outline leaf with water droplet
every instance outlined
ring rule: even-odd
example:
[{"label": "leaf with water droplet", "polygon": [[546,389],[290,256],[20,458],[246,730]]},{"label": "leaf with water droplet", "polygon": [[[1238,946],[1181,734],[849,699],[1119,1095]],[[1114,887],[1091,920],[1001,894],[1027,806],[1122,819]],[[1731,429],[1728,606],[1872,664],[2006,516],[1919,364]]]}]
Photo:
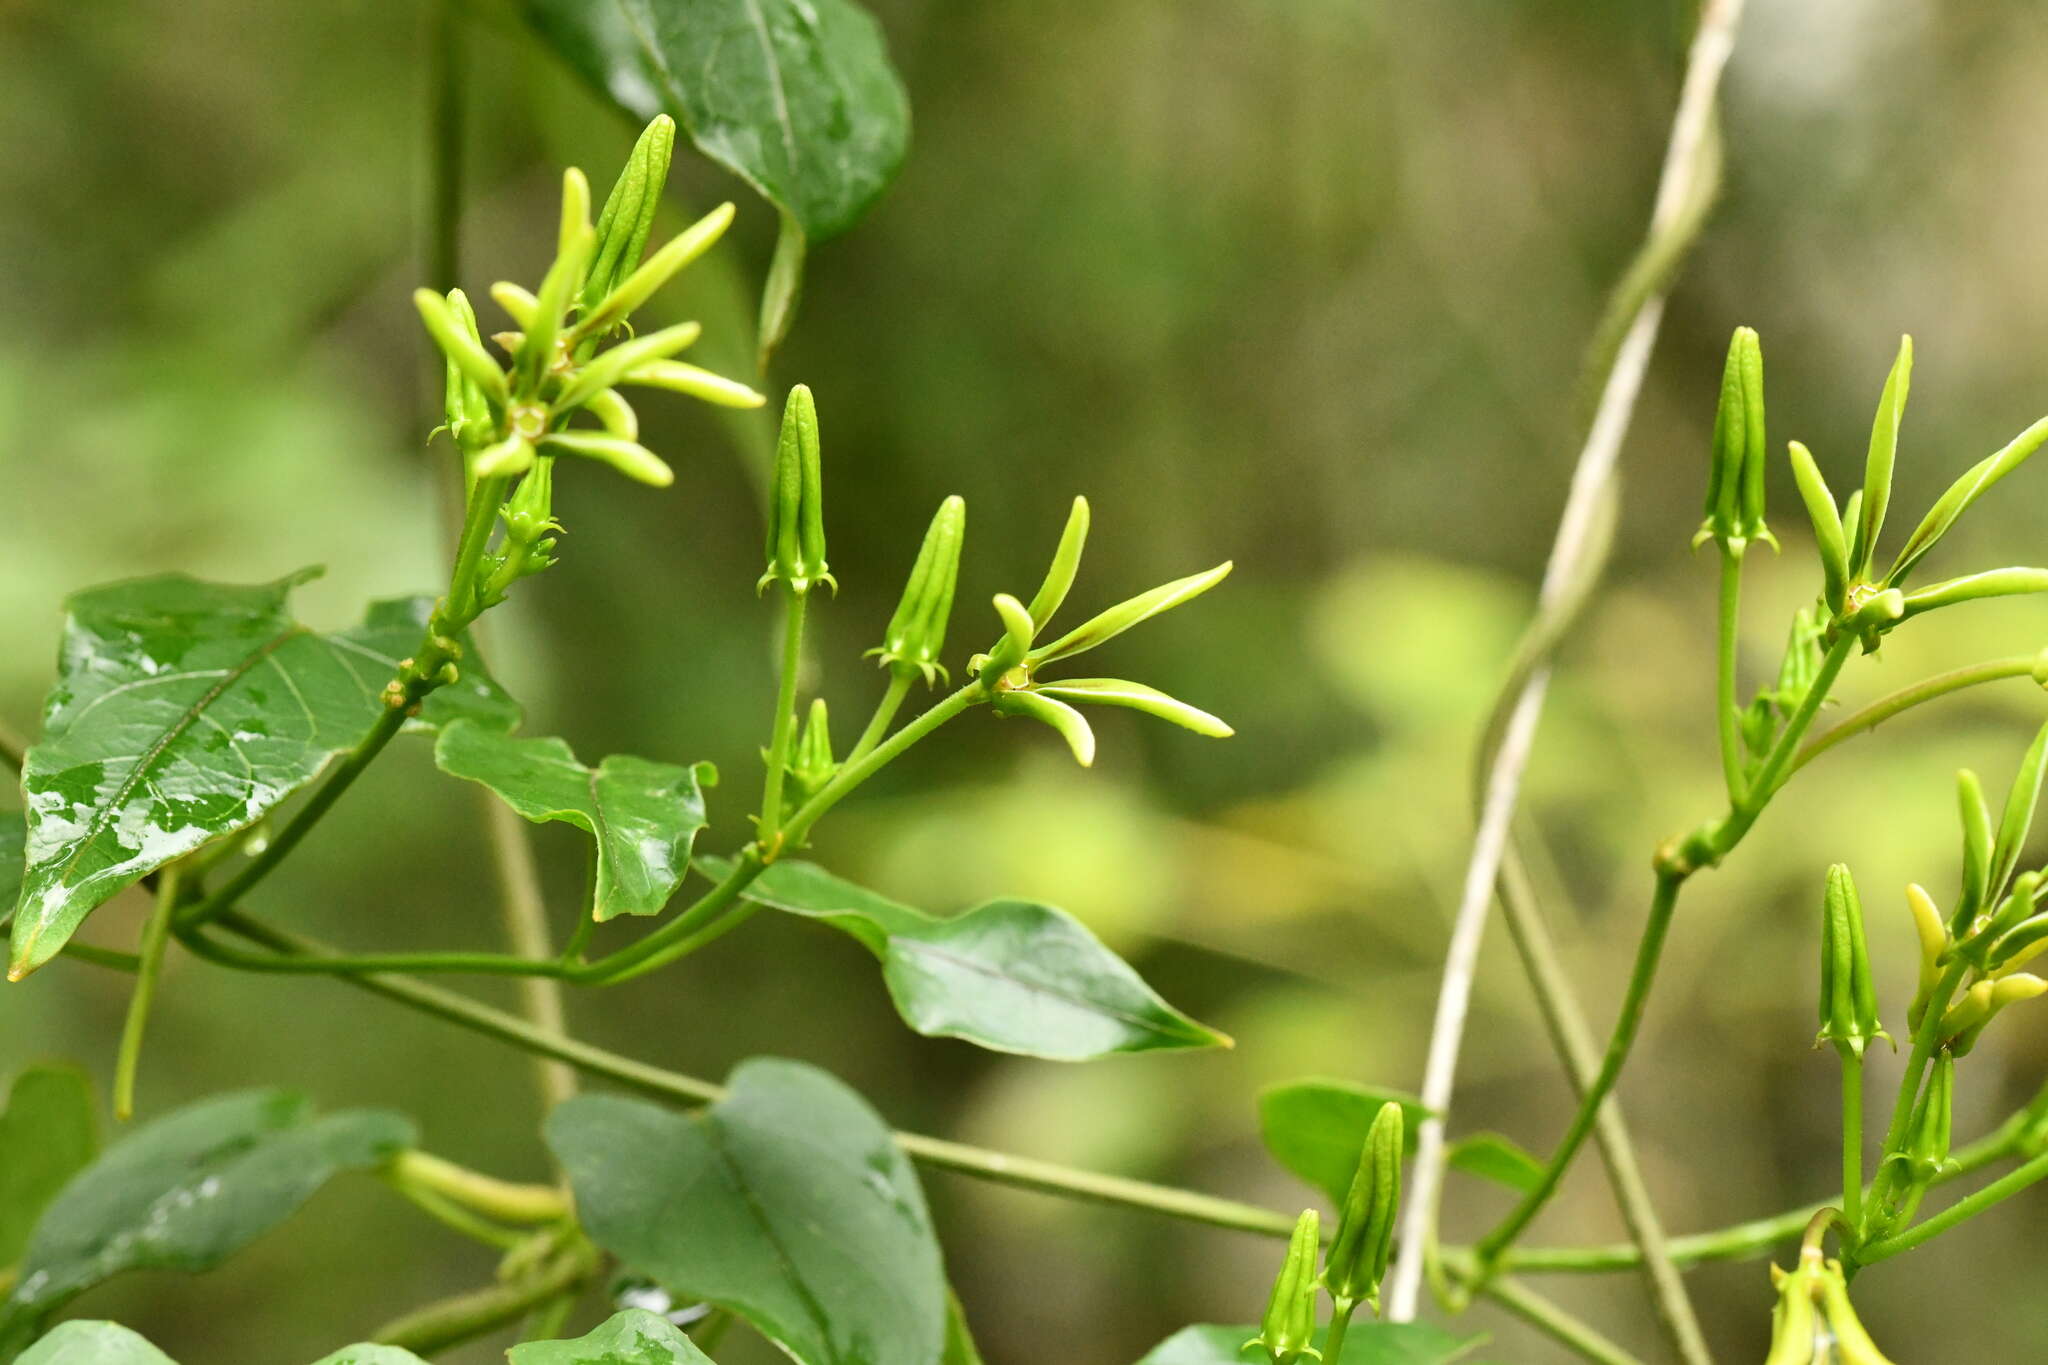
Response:
[{"label": "leaf with water droplet", "polygon": [[[912,1029],[927,1036],[958,1037],[990,1049],[1055,1060],[1080,1061],[1116,1053],[1228,1046],[1231,1041],[1168,1004],[1135,971],[1072,916],[1052,906],[1019,899],[991,900],[951,918],[936,917],[897,903],[800,859],[773,863],[742,895],[767,906],[828,923],[858,939],[877,956],[897,1012]],[[705,858],[706,871],[720,876],[730,863]]]},{"label": "leaf with water droplet", "polygon": [[591,834],[597,851],[594,915],[600,922],[621,914],[659,914],[687,872],[694,838],[706,823],[702,786],[714,779],[708,765],[685,767],[623,755],[606,756],[595,769],[584,766],[561,738],[517,738],[491,726],[463,720],[445,728],[436,743],[435,760],[443,772],[487,786],[523,817],[532,822],[564,821]]},{"label": "leaf with water droplet", "polygon": [[511,1365],[711,1365],[710,1360],[677,1327],[658,1314],[642,1309],[630,1309],[616,1314],[592,1332],[574,1340],[532,1342],[512,1347],[506,1354]]},{"label": "leaf with water droplet", "polygon": [[[376,603],[359,626],[323,636],[291,618],[287,598],[310,571],[264,585],[231,587],[171,574],[90,589],[70,599],[57,681],[45,701],[43,735],[27,753],[23,776],[28,824],[25,874],[14,925],[10,976],[22,976],[55,955],[93,908],[164,864],[258,821],[366,736],[384,712],[383,688],[422,638],[431,603],[423,597]],[[410,729],[428,729],[461,718],[509,729],[519,709],[470,654],[459,680],[430,696]]]},{"label": "leaf with water droplet", "polygon": [[946,1330],[946,1292],[940,1253],[916,1175],[887,1127],[862,1098],[816,1067],[777,1059],[754,1059],[735,1069],[727,1096],[697,1118],[622,1096],[582,1096],[557,1107],[546,1123],[547,1142],[571,1181],[580,1221],[594,1242],[678,1296],[710,1301],[741,1317],[803,1365],[938,1365]]},{"label": "leaf with water droplet", "polygon": [[318,1117],[305,1097],[284,1090],[239,1092],[190,1105],[134,1130],[76,1176],[44,1211],[24,1253],[13,1293],[0,1307],[0,1347],[14,1340],[73,1296],[126,1270],[156,1269],[196,1272],[211,1269],[289,1216],[337,1172],[375,1168],[415,1141],[410,1121],[386,1111],[351,1110]]}]

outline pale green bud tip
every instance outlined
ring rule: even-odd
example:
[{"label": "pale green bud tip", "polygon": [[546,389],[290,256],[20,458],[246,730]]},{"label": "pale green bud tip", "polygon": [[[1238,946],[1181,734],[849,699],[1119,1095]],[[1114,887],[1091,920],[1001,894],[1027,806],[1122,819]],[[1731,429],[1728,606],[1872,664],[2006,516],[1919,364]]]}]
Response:
[{"label": "pale green bud tip", "polygon": [[1030,616],[1042,630],[1064,601],[1076,577],[1090,526],[1091,512],[1086,497],[1077,496],[1073,501],[1069,517],[1045,578],[1029,607]]},{"label": "pale green bud tip", "polygon": [[1320,1217],[1314,1209],[1303,1210],[1291,1235],[1286,1257],[1274,1283],[1259,1335],[1246,1343],[1246,1349],[1256,1345],[1265,1351],[1274,1365],[1292,1365],[1304,1358],[1321,1359],[1320,1352],[1313,1348],[1317,1286],[1316,1266],[1320,1252]]},{"label": "pale green bud tip", "polygon": [[807,795],[823,787],[836,773],[839,766],[834,758],[830,734],[827,704],[823,698],[816,698],[812,702],[798,742],[796,753],[790,769],[792,777]]},{"label": "pale green bud tip", "polygon": [[1096,741],[1092,729],[1081,713],[1062,701],[1034,690],[997,688],[992,706],[999,716],[1027,716],[1051,727],[1065,739],[1075,760],[1083,767],[1092,766],[1096,751]]},{"label": "pale green bud tip", "polygon": [[819,581],[837,587],[828,569],[822,510],[821,448],[817,415],[811,391],[802,384],[790,389],[779,434],[770,500],[765,552],[768,564],[759,586],[778,580],[785,582],[793,593],[804,596]]},{"label": "pale green bud tip", "polygon": [[869,652],[900,677],[922,676],[929,687],[945,670],[939,663],[955,594],[964,539],[965,501],[956,495],[945,498],[928,528],[898,606],[886,630],[884,644]]},{"label": "pale green bud tip", "polygon": [[1059,680],[1038,685],[1038,690],[1047,695],[1071,702],[1126,707],[1166,720],[1206,737],[1227,738],[1234,734],[1232,727],[1218,717],[1144,684],[1119,679],[1086,678]]},{"label": "pale green bud tip", "polygon": [[1199,596],[1228,576],[1234,565],[1227,561],[1212,569],[1168,583],[1120,603],[1079,626],[1053,643],[1034,651],[1032,658],[1034,664],[1071,656],[1097,646],[1150,618]]},{"label": "pale green bud tip", "polygon": [[1845,865],[1837,864],[1829,869],[1824,900],[1819,1016],[1821,1028],[1815,1044],[1830,1042],[1846,1054],[1860,1056],[1873,1038],[1888,1038],[1879,1022],[1860,902],[1852,877]]}]

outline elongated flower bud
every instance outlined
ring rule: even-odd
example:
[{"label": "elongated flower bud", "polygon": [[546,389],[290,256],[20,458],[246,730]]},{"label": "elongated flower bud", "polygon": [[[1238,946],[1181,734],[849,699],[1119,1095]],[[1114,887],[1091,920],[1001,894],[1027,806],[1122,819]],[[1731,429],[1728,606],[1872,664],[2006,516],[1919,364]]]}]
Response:
[{"label": "elongated flower bud", "polygon": [[1848,1296],[1847,1281],[1840,1262],[1831,1260],[1826,1263],[1826,1272],[1819,1282],[1821,1310],[1834,1341],[1834,1354],[1840,1365],[1894,1365],[1877,1347],[1858,1317]]},{"label": "elongated flower bud", "polygon": [[572,374],[555,400],[556,406],[564,411],[574,409],[596,393],[624,382],[638,382],[632,374],[691,346],[701,334],[701,326],[694,322],[686,322],[623,342],[598,354]]},{"label": "elongated flower bud", "polygon": [[928,687],[947,672],[939,661],[954,600],[964,539],[965,501],[956,495],[944,500],[928,528],[897,607],[887,627],[883,644],[868,652],[899,677],[922,676]]},{"label": "elongated flower bud", "polygon": [[1382,1106],[1369,1129],[1326,1261],[1322,1281],[1343,1312],[1346,1305],[1366,1301],[1378,1312],[1378,1289],[1387,1269],[1398,1212],[1405,1131],[1404,1113],[1398,1103],[1390,1100]]},{"label": "elongated flower bud", "polygon": [[1737,327],[1729,346],[1717,410],[1704,523],[1694,539],[1695,546],[1709,538],[1717,541],[1730,552],[1739,556],[1752,538],[1775,542],[1764,523],[1764,477],[1766,454],[1762,361],[1759,340],[1753,328]]},{"label": "elongated flower bud", "polygon": [[1095,647],[1154,616],[1186,602],[1206,591],[1227,576],[1234,565],[1227,561],[1211,569],[1157,587],[1106,610],[1052,643],[1031,652],[1031,660],[1034,665],[1074,655]]},{"label": "elongated flower bud", "polygon": [[1954,482],[1934,504],[1907,542],[1885,581],[1896,587],[1926,553],[1940,540],[1976,499],[1980,498],[1992,485],[2030,458],[2048,438],[2048,418],[2040,419],[2001,450],[1983,460]]},{"label": "elongated flower bud", "polygon": [[664,245],[595,304],[575,329],[574,341],[600,336],[624,321],[677,273],[714,245],[732,222],[736,209],[728,202],[709,213]]},{"label": "elongated flower bud", "polygon": [[502,406],[509,400],[509,383],[504,372],[490,357],[476,331],[473,314],[468,314],[466,299],[460,314],[448,298],[430,289],[421,288],[414,293],[415,305],[431,337],[447,359],[480,389],[492,403]]},{"label": "elongated flower bud", "polygon": [[[449,434],[464,452],[473,452],[490,443],[495,437],[495,427],[483,390],[450,355],[444,354],[444,420]],[[463,333],[481,347],[475,314],[463,290],[454,289],[446,296],[450,314]]]},{"label": "elongated flower bud", "polygon": [[1911,336],[1902,336],[1899,351],[1885,383],[1870,437],[1862,495],[1851,548],[1851,578],[1867,577],[1889,504],[1898,437],[1910,385],[1913,356]]},{"label": "elongated flower bud", "polygon": [[1773,1264],[1770,1268],[1772,1279],[1779,1295],[1772,1317],[1772,1339],[1765,1365],[1814,1365],[1818,1316],[1816,1299],[1818,1267],[1801,1266],[1790,1273]]},{"label": "elongated flower bud", "polygon": [[655,220],[672,158],[676,124],[665,113],[652,120],[642,132],[602,208],[596,226],[596,249],[580,292],[583,310],[588,312],[638,267]]},{"label": "elongated flower bud", "polygon": [[821,449],[817,416],[811,391],[799,384],[790,390],[780,429],[769,507],[766,547],[767,569],[757,586],[763,590],[770,583],[781,579],[796,596],[804,596],[818,581],[830,585],[836,594],[837,584],[828,571],[822,511]]},{"label": "elongated flower bud", "polygon": [[834,758],[830,735],[827,705],[823,698],[816,698],[812,702],[790,769],[790,777],[806,797],[814,793],[832,779],[840,767]]},{"label": "elongated flower bud", "polygon": [[1923,888],[1915,884],[1907,887],[1906,896],[1919,944],[1919,971],[1915,995],[1909,1011],[1909,1028],[1917,1031],[1942,972],[1942,964],[1953,942],[1935,904]]},{"label": "elongated flower bud", "polygon": [[1302,1212],[1291,1236],[1286,1258],[1274,1284],[1259,1335],[1244,1345],[1263,1348],[1273,1365],[1292,1365],[1306,1357],[1320,1360],[1322,1354],[1312,1346],[1316,1326],[1317,1264],[1320,1251],[1320,1219],[1315,1209]]},{"label": "elongated flower bud", "polygon": [[2026,973],[2016,973],[1995,979],[1978,981],[1943,1016],[1940,1027],[1944,1044],[1959,1058],[1972,1050],[1986,1027],[2006,1006],[2036,997],[2048,991],[2048,980]]},{"label": "elongated flower bud", "polygon": [[1794,440],[1788,447],[1796,484],[1813,528],[1824,575],[1823,596],[1829,611],[1837,615],[1844,611],[1849,575],[1848,550],[1843,517],[1811,454],[1803,444]]},{"label": "elongated flower bud", "polygon": [[995,695],[992,709],[1000,716],[1025,716],[1050,726],[1066,740],[1075,759],[1083,767],[1091,766],[1096,752],[1095,736],[1085,717],[1069,704],[1033,690],[999,690]]},{"label": "elongated flower bud", "polygon": [[670,467],[650,450],[636,442],[602,433],[580,430],[552,433],[542,438],[538,445],[543,453],[579,455],[605,463],[637,482],[657,487],[666,487],[674,482],[674,474]]},{"label": "elongated flower bud", "polygon": [[1890,1041],[1879,1023],[1860,903],[1852,878],[1845,865],[1835,864],[1828,872],[1824,902],[1819,1015],[1821,1028],[1815,1043],[1832,1042],[1843,1055],[1860,1057],[1871,1039],[1883,1037]]},{"label": "elongated flower bud", "polygon": [[1927,611],[1968,601],[1999,596],[2022,595],[2048,591],[2048,569],[2033,567],[2007,567],[1951,579],[1902,595],[1902,616],[1909,617]]},{"label": "elongated flower bud", "polygon": [[1091,514],[1086,498],[1077,496],[1073,502],[1069,517],[1044,580],[1029,606],[1030,615],[1038,628],[1042,630],[1064,601],[1076,577],[1090,526]]},{"label": "elongated flower bud", "polygon": [[1971,770],[1964,769],[1957,772],[1958,799],[1962,830],[1962,888],[1951,926],[1956,936],[1970,933],[1977,915],[1987,907],[1990,899],[1993,845],[1990,815],[1979,780]]},{"label": "elongated flower bud", "polygon": [[1035,690],[1043,695],[1078,704],[1111,705],[1133,709],[1160,718],[1207,737],[1226,738],[1234,734],[1232,728],[1218,717],[1144,684],[1119,679],[1085,678],[1060,680],[1037,684]]}]

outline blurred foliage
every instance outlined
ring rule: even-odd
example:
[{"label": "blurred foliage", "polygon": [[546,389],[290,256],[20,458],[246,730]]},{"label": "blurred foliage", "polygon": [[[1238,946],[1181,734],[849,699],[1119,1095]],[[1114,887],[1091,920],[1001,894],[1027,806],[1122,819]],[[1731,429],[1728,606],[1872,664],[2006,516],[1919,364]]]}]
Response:
[{"label": "blurred foliage", "polygon": [[[904,1125],[1297,1207],[1306,1193],[1258,1149],[1255,1093],[1304,1073],[1412,1084],[1464,847],[1469,749],[1537,577],[1573,452],[1562,448],[1578,349],[1644,221],[1674,84],[1684,5],[1534,1],[1416,10],[1346,1],[878,0],[918,125],[905,174],[866,224],[813,254],[803,313],[770,383],[809,382],[824,414],[838,599],[818,612],[833,710],[861,715],[882,679],[865,664],[937,500],[959,491],[971,508],[956,652],[996,632],[973,604],[1030,586],[1075,491],[1091,496],[1098,526],[1076,611],[1231,554],[1238,575],[1168,626],[1117,642],[1116,672],[1161,677],[1238,727],[1228,745],[1106,716],[1096,771],[1077,773],[1047,734],[981,717],[912,757],[826,829],[819,857],[909,902],[944,909],[1008,891],[1067,906],[1190,1011],[1237,1036],[1235,1052],[1059,1067],[916,1038],[899,1026],[859,947],[816,927],[764,918],[704,962],[570,1004],[580,1033],[703,1076],[764,1051],[824,1064]],[[436,582],[441,452],[422,454],[431,398],[406,294],[417,278],[426,136],[422,28],[406,6],[195,0],[183,6],[0,4],[0,427],[2,719],[29,728],[71,588],[167,568],[247,582],[324,562],[302,605],[316,625]],[[1626,454],[1627,501],[1610,589],[1567,650],[1527,802],[1547,905],[1596,1020],[1612,1011],[1659,839],[1715,808],[1710,566],[1690,558],[1722,344],[1737,321],[1763,333],[1774,444],[1799,435],[1831,470],[1853,466],[1897,334],[1911,329],[1921,355],[1897,498],[1913,507],[2048,407],[2048,279],[2037,265],[2048,28],[2023,4],[1754,0],[1728,86],[1728,193],[1673,306]],[[1809,1050],[1821,874],[1845,859],[1865,889],[1888,1009],[1902,1011],[1913,967],[1902,883],[1953,884],[1952,768],[2004,781],[2043,705],[2017,682],[1908,719],[1803,774],[1736,858],[1689,894],[1624,1097],[1670,1227],[1685,1231],[1775,1210],[1826,1190],[1835,1158],[1833,1063]],[[723,420],[659,404],[646,435],[681,474],[664,495],[593,477],[563,484],[564,560],[493,627],[497,670],[576,750],[720,764],[708,849],[738,841],[769,700],[770,622],[753,598],[766,419]],[[142,1083],[146,1110],[238,1085],[293,1083],[324,1104],[406,1108],[435,1149],[513,1176],[544,1171],[524,1059],[327,984],[237,978],[173,958]],[[990,1361],[1123,1365],[1183,1322],[1253,1317],[1273,1262],[1269,1244],[935,1176],[927,1180],[961,1292]],[[320,1194],[310,1217],[197,1286],[159,1275],[98,1291],[80,1307],[129,1321],[178,1357],[229,1362],[310,1358],[410,1303],[478,1283],[489,1256],[420,1228],[395,1197],[359,1181]],[[296,928],[424,945],[488,941],[498,930],[476,796],[408,751],[376,771],[264,895],[264,908]],[[632,135],[538,50],[500,0],[474,0],[469,28],[467,285],[534,273],[561,160],[608,172]],[[1862,1280],[1871,1330],[1903,1359],[2034,1358],[2048,1328],[2011,1317],[2045,1264],[2018,1206]],[[1457,1121],[1546,1149],[1569,1110],[1503,933],[1486,950]],[[0,994],[0,1079],[47,1055],[107,1065],[125,983],[76,965]],[[2022,600],[1931,617],[1851,672],[1846,705],[1942,668],[2040,642],[2045,608]],[[743,371],[774,215],[753,207],[674,311],[704,317],[712,362]],[[1755,573],[1746,643],[1761,674],[1813,584],[1782,466],[1772,489],[1787,553]],[[2043,471],[2031,470],[1956,533],[1955,563],[2040,559]],[[1761,1356],[1771,1295],[1760,1264],[1698,1271],[1702,1313],[1729,1359]],[[2048,1043],[1998,1034],[1959,1101],[1959,1138],[1989,1126],[2048,1070]],[[1544,1241],[1614,1236],[1619,1223],[1590,1160],[1537,1230]],[[1655,1342],[1635,1280],[1553,1283],[1627,1342]],[[1506,1194],[1461,1180],[1445,1213],[1452,1234],[1478,1230]],[[692,158],[673,197],[676,222],[734,185]],[[580,875],[569,831],[537,832],[563,905]],[[1515,1362],[1559,1358],[1482,1308]],[[123,904],[92,935],[132,935]]]}]

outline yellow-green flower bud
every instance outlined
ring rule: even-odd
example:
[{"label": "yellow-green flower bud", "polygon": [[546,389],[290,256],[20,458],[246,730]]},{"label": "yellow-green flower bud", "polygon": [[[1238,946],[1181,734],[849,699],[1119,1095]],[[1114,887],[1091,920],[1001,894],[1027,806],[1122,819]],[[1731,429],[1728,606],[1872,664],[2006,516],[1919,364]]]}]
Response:
[{"label": "yellow-green flower bud", "polygon": [[794,595],[804,596],[819,582],[838,588],[828,570],[822,511],[821,451],[817,415],[810,390],[804,385],[791,388],[780,429],[769,505],[766,547],[767,569],[757,585],[761,589],[780,579]]},{"label": "yellow-green flower bud", "polygon": [[945,498],[928,528],[897,607],[887,627],[883,644],[867,652],[900,678],[922,676],[928,687],[947,672],[939,661],[954,600],[964,539],[965,501],[956,495]]},{"label": "yellow-green flower bud", "polygon": [[1945,1050],[1937,1057],[1924,1090],[1917,1100],[1911,1116],[1907,1146],[1902,1158],[1906,1162],[1908,1182],[1919,1185],[1929,1184],[1949,1167],[1956,1067],[1953,1054]]},{"label": "yellow-green flower bud", "polygon": [[1888,508],[1899,430],[1907,400],[1913,360],[1911,336],[1902,336],[1899,350],[1884,387],[1870,437],[1864,482],[1850,550],[1850,578],[1859,579],[1868,576],[1877,542]]},{"label": "yellow-green flower bud", "polygon": [[1398,1102],[1388,1101],[1382,1106],[1369,1129],[1324,1267],[1323,1283],[1336,1302],[1340,1315],[1352,1304],[1365,1301],[1378,1311],[1378,1289],[1387,1269],[1398,1212],[1405,1127],[1403,1112]]},{"label": "yellow-green flower bud", "polygon": [[1844,611],[1849,576],[1848,551],[1843,517],[1809,450],[1799,441],[1789,443],[1789,454],[1796,484],[1813,528],[1824,575],[1823,599],[1830,613],[1838,615]]},{"label": "yellow-green flower bud", "polygon": [[716,208],[664,245],[623,279],[589,310],[572,335],[572,343],[600,336],[621,323],[676,274],[715,244],[732,222],[736,210],[730,202]]},{"label": "yellow-green flower bud", "polygon": [[1919,971],[1915,995],[1909,1011],[1909,1027],[1917,1031],[1941,975],[1944,962],[1953,942],[1936,906],[1926,891],[1916,883],[1906,889],[1907,903],[1913,919],[1919,946]]},{"label": "yellow-green flower bud", "polygon": [[1829,868],[1824,899],[1819,1015],[1821,1027],[1816,1043],[1832,1042],[1840,1053],[1860,1057],[1872,1038],[1889,1039],[1879,1023],[1860,903],[1850,872],[1842,863]]},{"label": "yellow-green flower bud", "polygon": [[1965,769],[1957,773],[1958,796],[1963,838],[1961,894],[1951,924],[1952,932],[1960,937],[1971,932],[1977,915],[1989,905],[1993,840],[1989,811],[1978,779],[1972,771]]},{"label": "yellow-green flower bud", "polygon": [[492,404],[502,407],[509,401],[510,389],[506,375],[484,348],[465,298],[460,313],[450,299],[430,289],[421,288],[414,292],[415,305],[431,337],[447,359],[467,378],[475,383]]},{"label": "yellow-green flower bud", "polygon": [[1031,662],[1035,665],[1080,653],[1095,647],[1154,616],[1188,601],[1211,588],[1231,572],[1233,564],[1227,561],[1211,569],[1162,585],[1108,609],[1048,645],[1032,651]]},{"label": "yellow-green flower bud", "polygon": [[1320,1360],[1322,1354],[1312,1346],[1316,1327],[1317,1265],[1320,1249],[1320,1219],[1315,1209],[1302,1212],[1291,1236],[1284,1263],[1274,1283],[1259,1335],[1246,1343],[1245,1348],[1262,1347],[1273,1365],[1292,1365],[1306,1357]]},{"label": "yellow-green flower bud", "polygon": [[992,709],[1000,716],[1026,716],[1052,727],[1066,740],[1075,759],[1082,767],[1092,766],[1097,744],[1092,729],[1081,713],[1066,703],[1032,690],[998,690],[995,695]]},{"label": "yellow-green flower bud", "polygon": [[1766,450],[1762,360],[1758,336],[1752,328],[1739,327],[1731,337],[1717,409],[1704,523],[1694,539],[1695,546],[1711,538],[1738,556],[1754,538],[1776,543],[1764,523],[1764,506]]},{"label": "yellow-green flower bud", "polygon": [[1029,606],[1029,612],[1036,626],[1042,630],[1064,601],[1076,577],[1090,526],[1091,514],[1087,498],[1076,496],[1067,522],[1045,578]]},{"label": "yellow-green flower bud", "polygon": [[670,467],[650,450],[636,442],[597,432],[579,430],[551,433],[542,438],[538,444],[540,450],[547,454],[572,454],[594,459],[609,465],[635,481],[655,487],[666,487],[674,482],[674,474]]},{"label": "yellow-green flower bud", "polygon": [[2007,976],[1977,982],[1944,1015],[1940,1026],[1941,1036],[1949,1050],[1959,1057],[1971,1051],[1992,1019],[2009,1005],[2048,993],[2048,981],[2028,973],[2015,973]]}]

